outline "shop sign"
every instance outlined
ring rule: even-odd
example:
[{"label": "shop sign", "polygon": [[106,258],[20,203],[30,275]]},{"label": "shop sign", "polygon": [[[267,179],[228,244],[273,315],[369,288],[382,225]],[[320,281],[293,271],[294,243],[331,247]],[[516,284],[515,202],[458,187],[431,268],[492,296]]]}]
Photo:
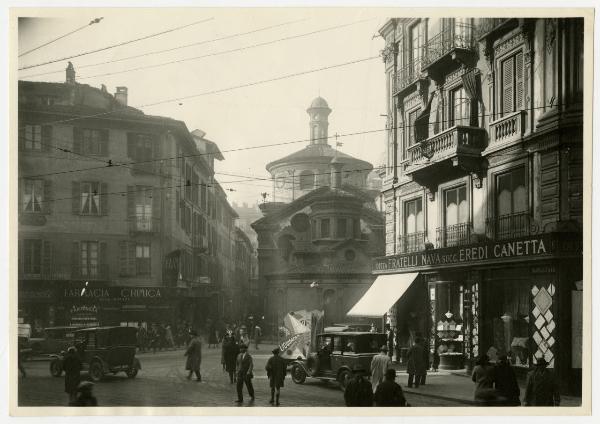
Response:
[{"label": "shop sign", "polygon": [[78,298],[86,300],[89,299],[93,299],[103,301],[127,301],[133,299],[162,299],[165,295],[165,288],[159,287],[108,287],[96,288],[87,286],[84,290],[77,288],[65,288],[63,293],[65,298],[69,298],[71,299]]},{"label": "shop sign", "polygon": [[474,245],[450,247],[430,250],[414,253],[384,257],[375,259],[373,263],[373,271],[376,273],[424,268],[424,269],[456,265],[465,265],[523,258],[531,258],[548,256],[560,252],[567,252],[574,253],[578,251],[577,247],[582,243],[572,240],[558,240],[552,239],[550,233],[545,235],[495,242],[488,242]]}]

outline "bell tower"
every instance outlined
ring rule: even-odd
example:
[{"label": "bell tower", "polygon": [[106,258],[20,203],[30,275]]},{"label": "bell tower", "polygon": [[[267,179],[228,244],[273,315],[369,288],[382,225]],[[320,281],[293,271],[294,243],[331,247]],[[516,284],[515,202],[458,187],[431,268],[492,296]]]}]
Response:
[{"label": "bell tower", "polygon": [[310,145],[328,145],[328,116],[332,111],[323,97],[317,97],[312,102],[310,106],[307,110],[310,118],[309,126],[310,130]]}]

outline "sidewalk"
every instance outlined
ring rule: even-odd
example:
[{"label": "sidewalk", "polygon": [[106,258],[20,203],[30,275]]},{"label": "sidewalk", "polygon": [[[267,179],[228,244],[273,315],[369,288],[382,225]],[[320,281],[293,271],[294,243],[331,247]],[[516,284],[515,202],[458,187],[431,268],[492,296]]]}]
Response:
[{"label": "sidewalk", "polygon": [[[401,385],[404,392],[409,394],[413,393],[428,397],[454,401],[467,405],[475,405],[473,398],[474,390],[474,384],[464,370],[448,371],[440,370],[436,372],[427,371],[426,386],[419,386],[419,388],[410,388],[406,387],[408,376],[404,367],[394,363],[394,367],[398,373],[396,381]],[[581,406],[581,397],[567,396],[561,395],[561,406]],[[521,398],[525,391],[525,385],[520,382]]]}]

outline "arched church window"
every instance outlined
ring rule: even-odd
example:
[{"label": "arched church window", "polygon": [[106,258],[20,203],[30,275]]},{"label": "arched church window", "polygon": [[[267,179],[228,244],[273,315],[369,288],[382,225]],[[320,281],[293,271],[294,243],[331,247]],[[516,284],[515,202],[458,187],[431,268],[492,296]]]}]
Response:
[{"label": "arched church window", "polygon": [[310,171],[302,171],[300,175],[300,190],[309,190],[314,188],[314,174]]}]

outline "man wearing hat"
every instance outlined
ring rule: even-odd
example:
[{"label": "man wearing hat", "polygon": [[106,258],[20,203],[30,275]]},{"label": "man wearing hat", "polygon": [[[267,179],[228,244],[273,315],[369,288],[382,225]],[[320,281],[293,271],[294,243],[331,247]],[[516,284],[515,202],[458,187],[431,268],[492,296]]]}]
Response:
[{"label": "man wearing hat", "polygon": [[284,381],[286,374],[286,362],[279,356],[281,348],[277,347],[272,350],[273,356],[268,361],[265,368],[267,372],[267,376],[270,384],[271,392],[270,404],[275,403],[276,407],[280,405],[279,401],[280,395],[280,388],[284,386]]},{"label": "man wearing hat", "polygon": [[558,384],[553,373],[547,369],[548,364],[544,357],[537,358],[535,368],[527,374],[526,389],[524,399],[524,406],[560,406],[560,396]]},{"label": "man wearing hat", "polygon": [[84,381],[79,384],[77,388],[78,396],[68,404],[71,406],[78,406],[82,407],[91,406],[98,406],[97,400],[92,393],[93,383],[89,381]]},{"label": "man wearing hat", "polygon": [[371,407],[373,404],[373,393],[371,385],[365,377],[366,373],[366,369],[361,365],[355,365],[353,369],[354,378],[347,384],[344,395],[346,406]]},{"label": "man wearing hat", "polygon": [[199,383],[201,381],[201,377],[200,370],[202,354],[202,343],[195,330],[190,330],[190,335],[192,338],[186,350],[185,355],[187,357],[186,364],[186,368],[189,372],[187,378],[189,381],[194,373]]},{"label": "man wearing hat", "polygon": [[254,401],[254,389],[252,384],[253,372],[253,361],[251,356],[247,351],[247,345],[241,342],[240,347],[240,352],[237,357],[236,362],[236,372],[237,380],[236,385],[238,400],[237,398],[236,403],[243,403],[243,385],[246,384],[247,389],[252,401]]},{"label": "man wearing hat", "polygon": [[375,392],[378,384],[380,384],[383,380],[387,370],[391,367],[391,359],[388,355],[388,348],[386,345],[382,345],[379,354],[375,355],[372,360],[370,367],[371,371],[371,377],[372,391]]},{"label": "man wearing hat", "polygon": [[396,370],[390,367],[386,372],[384,381],[378,385],[374,397],[376,406],[382,407],[405,406],[409,406],[407,403],[400,385],[395,382],[396,374]]}]

